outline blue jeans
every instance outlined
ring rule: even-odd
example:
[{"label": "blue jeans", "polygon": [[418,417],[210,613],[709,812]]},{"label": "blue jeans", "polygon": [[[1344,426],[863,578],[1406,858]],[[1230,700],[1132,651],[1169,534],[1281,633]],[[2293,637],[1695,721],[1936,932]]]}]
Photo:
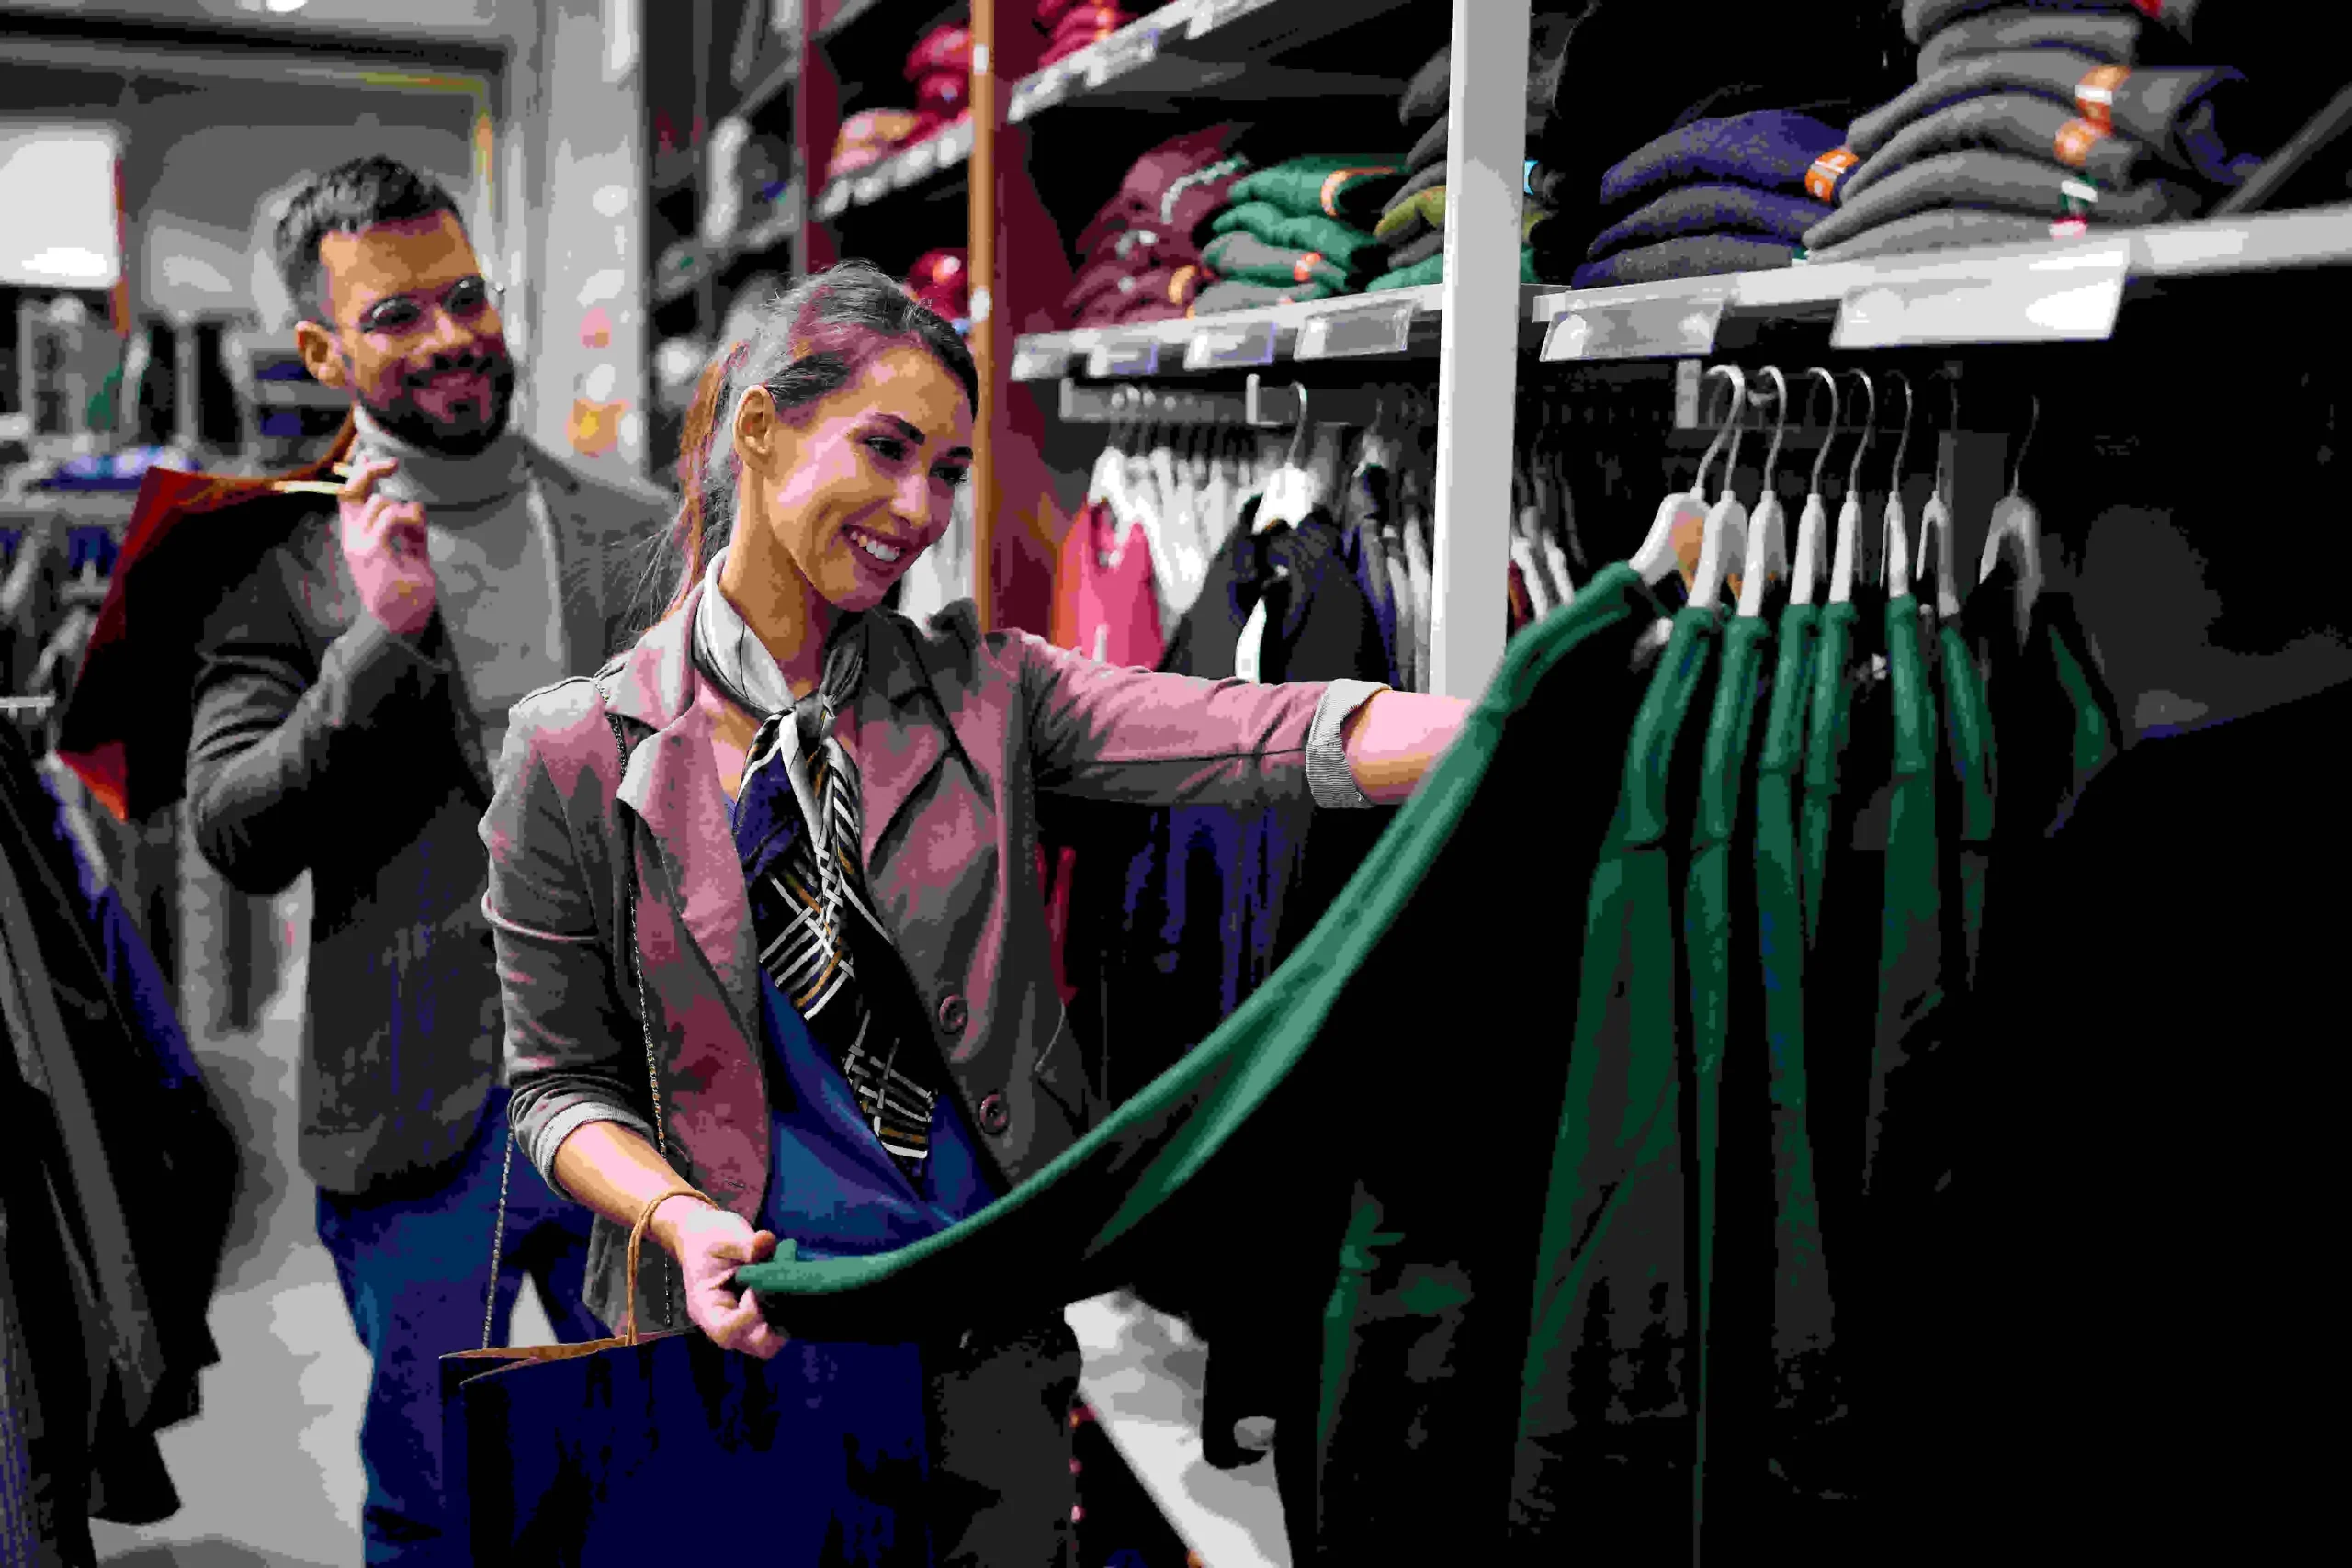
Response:
[{"label": "blue jeans", "polygon": [[[493,1090],[472,1145],[438,1188],[373,1199],[319,1192],[317,1231],[333,1258],[354,1325],[373,1363],[359,1445],[368,1487],[362,1518],[367,1563],[463,1561],[466,1542],[445,1540],[438,1357],[481,1346],[488,1266],[507,1143],[506,1091]],[[608,1331],[586,1311],[582,1299],[591,1211],[558,1198],[518,1149],[509,1176],[504,1241],[497,1284],[493,1344],[504,1345],[524,1274],[531,1275],[558,1338],[568,1344],[603,1337]]]}]

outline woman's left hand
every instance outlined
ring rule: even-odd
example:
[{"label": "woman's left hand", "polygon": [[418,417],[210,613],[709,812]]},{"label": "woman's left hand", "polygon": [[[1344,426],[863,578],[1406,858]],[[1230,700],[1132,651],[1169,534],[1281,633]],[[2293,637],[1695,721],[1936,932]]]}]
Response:
[{"label": "woman's left hand", "polygon": [[767,1323],[752,1292],[733,1288],[732,1276],[740,1266],[769,1260],[776,1249],[776,1237],[767,1231],[756,1231],[741,1217],[716,1206],[698,1205],[675,1218],[666,1243],[682,1267],[687,1316],[716,1344],[765,1360],[783,1349],[788,1337]]}]

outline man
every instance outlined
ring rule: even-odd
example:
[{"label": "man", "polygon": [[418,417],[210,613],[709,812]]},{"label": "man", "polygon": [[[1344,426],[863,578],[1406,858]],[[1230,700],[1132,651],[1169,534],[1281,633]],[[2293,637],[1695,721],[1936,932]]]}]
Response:
[{"label": "man", "polygon": [[[301,315],[297,342],[311,376],[354,398],[350,478],[339,496],[282,495],[240,506],[265,538],[259,561],[209,617],[200,639],[187,781],[194,830],[206,857],[239,889],[272,894],[308,869],[315,893],[300,1150],[319,1191],[317,1221],[374,1371],[359,1441],[368,1485],[363,1523],[368,1563],[462,1557],[463,1542],[444,1536],[437,1356],[481,1344],[487,1314],[500,1343],[525,1270],[568,1342],[603,1334],[580,1300],[590,1212],[553,1195],[527,1161],[508,1163],[500,988],[481,903],[488,867],[477,830],[510,705],[533,690],[598,664],[624,642],[640,545],[662,522],[661,505],[572,472],[508,428],[514,376],[496,302],[449,197],[429,179],[384,158],[336,167],[296,194],[275,232],[277,261]],[[493,1310],[485,1300],[503,1196],[503,1249]]]}]

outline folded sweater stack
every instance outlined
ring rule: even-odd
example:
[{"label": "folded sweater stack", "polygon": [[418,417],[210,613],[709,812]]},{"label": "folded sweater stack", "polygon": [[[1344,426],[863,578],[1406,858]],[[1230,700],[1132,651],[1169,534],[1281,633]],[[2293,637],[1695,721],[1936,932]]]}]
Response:
[{"label": "folded sweater stack", "polygon": [[1065,303],[1068,319],[1074,326],[1090,327],[1182,318],[1210,281],[1196,234],[1227,204],[1229,192],[1252,166],[1237,149],[1239,129],[1227,123],[1174,137],[1139,156],[1124,178],[1119,190],[1079,235],[1077,279]]},{"label": "folded sweater stack", "polygon": [[1854,122],[1845,142],[1855,165],[1839,189],[1838,210],[1804,236],[1814,260],[1833,261],[1963,245],[2030,241],[2189,219],[2245,178],[2290,130],[2274,102],[2250,92],[2245,75],[2234,67],[2148,63],[2182,58],[2200,10],[2198,0],[1902,0],[1905,35],[1920,48],[1917,84]]},{"label": "folded sweater stack", "polygon": [[1607,172],[1597,193],[1598,235],[1590,233],[1591,219],[1562,213],[1535,229],[1535,265],[1540,276],[1581,289],[1791,266],[1807,231],[1835,214],[1831,200],[1849,164],[1837,157],[1842,139],[1838,130],[1807,113],[1771,109],[1691,121],[1652,141]]},{"label": "folded sweater stack", "polygon": [[[1450,49],[1442,47],[1414,77],[1399,101],[1399,125],[1417,139],[1404,162],[1406,177],[1391,190],[1374,227],[1374,236],[1386,244],[1388,269],[1365,285],[1367,292],[1434,284],[1443,281]],[[1538,51],[1558,19],[1540,15],[1535,21]],[[1522,223],[1521,281],[1534,282],[1532,256],[1523,243],[1527,222]],[[1531,69],[1529,125],[1535,124],[1539,71]]]},{"label": "folded sweater stack", "polygon": [[1368,227],[1405,176],[1399,159],[1374,154],[1317,154],[1295,158],[1249,174],[1231,186],[1224,207],[1207,221],[1203,259],[1217,279],[1193,305],[1194,315],[1357,292],[1386,265],[1387,247]]}]

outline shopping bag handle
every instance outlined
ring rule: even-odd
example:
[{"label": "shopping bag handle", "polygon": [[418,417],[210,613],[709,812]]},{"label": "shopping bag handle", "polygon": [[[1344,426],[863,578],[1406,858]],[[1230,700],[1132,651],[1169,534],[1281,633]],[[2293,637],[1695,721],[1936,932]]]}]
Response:
[{"label": "shopping bag handle", "polygon": [[710,1206],[717,1207],[713,1201],[695,1188],[682,1183],[671,1187],[647,1202],[640,1208],[631,1230],[626,1253],[625,1280],[626,1305],[618,1337],[624,1344],[633,1346],[639,1342],[638,1308],[638,1287],[639,1262],[643,1241],[656,1210],[672,1198],[681,1196],[693,1197]]}]

